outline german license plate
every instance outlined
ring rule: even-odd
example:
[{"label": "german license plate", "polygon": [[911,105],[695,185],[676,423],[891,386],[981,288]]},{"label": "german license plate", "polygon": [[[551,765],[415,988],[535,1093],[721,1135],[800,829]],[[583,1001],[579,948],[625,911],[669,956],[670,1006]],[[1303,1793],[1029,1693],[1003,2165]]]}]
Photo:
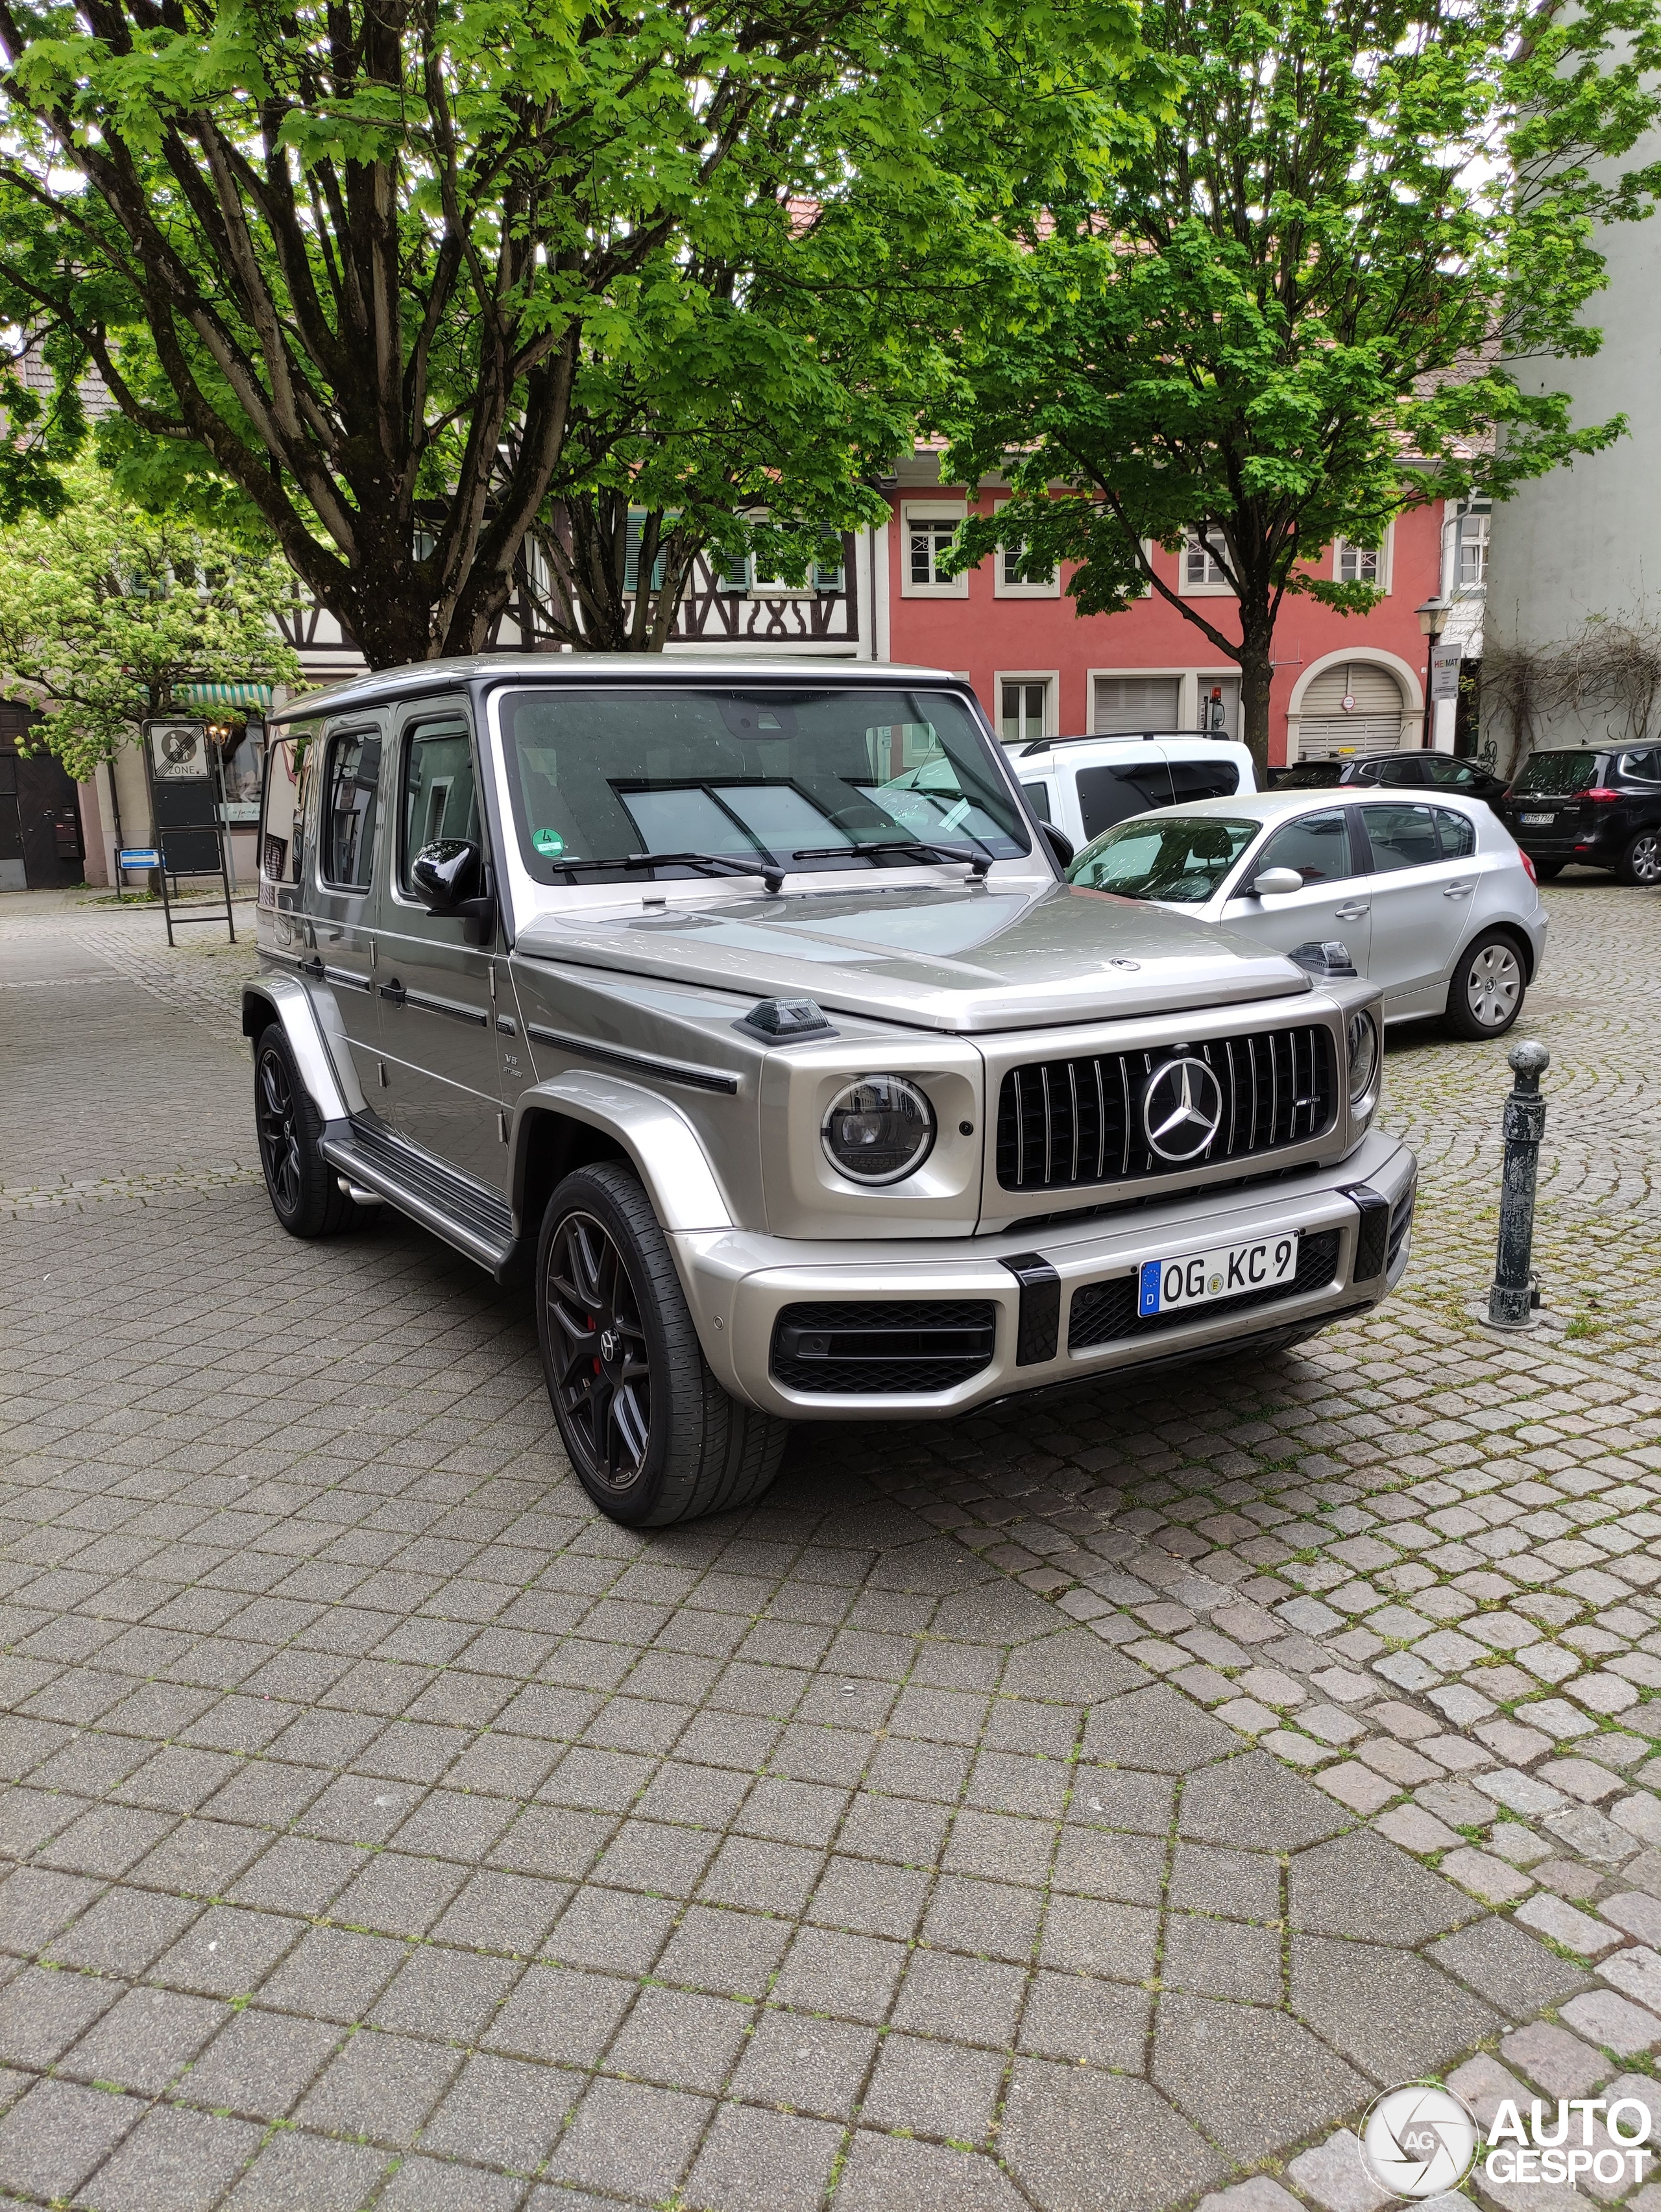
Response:
[{"label": "german license plate", "polygon": [[1555,814],[1548,812],[1521,813],[1519,820],[1521,826],[1549,826],[1555,823]]},{"label": "german license plate", "polygon": [[1300,1232],[1291,1232],[1179,1258],[1147,1261],[1139,1269],[1138,1316],[1147,1317],[1287,1284],[1295,1278]]}]

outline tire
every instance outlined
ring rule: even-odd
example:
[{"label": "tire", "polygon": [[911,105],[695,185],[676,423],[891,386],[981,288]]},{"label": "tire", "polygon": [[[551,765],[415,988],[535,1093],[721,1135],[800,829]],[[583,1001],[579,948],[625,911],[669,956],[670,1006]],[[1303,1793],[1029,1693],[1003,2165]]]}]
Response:
[{"label": "tire", "polygon": [[1491,930],[1480,935],[1459,955],[1450,981],[1445,1022],[1454,1035],[1473,1041],[1502,1036],[1513,1026],[1522,1010],[1526,991],[1526,971],[1524,956],[1515,939],[1504,931]]},{"label": "tire", "polygon": [[254,1051],[256,1131],[267,1190],[278,1222],[292,1236],[307,1240],[338,1234],[356,1224],[360,1211],[339,1188],[338,1172],[325,1159],[320,1148],[323,1120],[302,1081],[291,1048],[280,1023],[273,1022],[259,1035]]},{"label": "tire", "polygon": [[538,1239],[535,1278],[538,1326],[548,1390],[564,1449],[584,1489],[604,1514],[625,1526],[660,1527],[746,1504],[759,1497],[775,1480],[790,1425],[739,1403],[721,1387],[705,1360],[664,1234],[638,1178],[624,1166],[606,1162],[576,1170],[562,1182],[550,1200]]},{"label": "tire", "polygon": [[1640,831],[1627,846],[1616,869],[1618,878],[1626,884],[1647,889],[1661,885],[1661,827],[1652,825]]},{"label": "tire", "polygon": [[1542,860],[1536,858],[1533,863],[1536,878],[1540,884],[1554,881],[1561,876],[1567,863],[1564,860]]}]

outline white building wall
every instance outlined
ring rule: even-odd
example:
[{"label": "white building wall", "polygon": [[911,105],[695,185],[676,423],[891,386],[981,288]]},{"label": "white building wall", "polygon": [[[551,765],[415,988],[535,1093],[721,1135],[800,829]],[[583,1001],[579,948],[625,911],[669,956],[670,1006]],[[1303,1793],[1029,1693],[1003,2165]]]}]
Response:
[{"label": "white building wall", "polygon": [[[1589,617],[1644,616],[1661,623],[1661,413],[1655,398],[1661,371],[1661,216],[1609,227],[1598,239],[1608,268],[1608,287],[1588,303],[1584,319],[1604,333],[1600,352],[1585,360],[1513,359],[1510,364],[1524,392],[1567,391],[1572,397],[1572,420],[1581,428],[1624,413],[1629,428],[1610,448],[1525,485],[1496,509],[1485,615],[1488,647],[1544,650],[1579,631]],[[1661,158],[1661,134],[1656,134],[1624,158],[1622,169]],[[1559,718],[1561,726],[1536,732],[1536,743],[1572,744],[1583,733]]]}]

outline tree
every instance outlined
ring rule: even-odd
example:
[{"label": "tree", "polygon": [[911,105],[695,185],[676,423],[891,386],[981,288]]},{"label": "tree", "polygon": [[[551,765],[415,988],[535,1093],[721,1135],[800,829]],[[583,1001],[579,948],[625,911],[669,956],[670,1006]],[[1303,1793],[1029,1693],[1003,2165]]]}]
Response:
[{"label": "tree", "polygon": [[[1275,623],[1288,592],[1360,613],[1378,597],[1371,586],[1318,577],[1310,562],[1336,538],[1376,546],[1392,516],[1410,507],[1469,492],[1502,499],[1524,479],[1609,444],[1624,422],[1573,426],[1565,394],[1523,388],[1505,361],[1591,354],[1600,337],[1579,315],[1604,278],[1591,225],[1647,215],[1661,169],[1612,170],[1658,112],[1650,82],[1661,51],[1654,0],[1579,0],[1572,10],[1516,0],[1148,0],[1142,35],[1181,78],[1174,110],[1095,195],[1029,216],[998,315],[966,335],[952,465],[966,476],[1005,471],[1017,496],[961,533],[960,563],[1024,540],[1031,573],[1076,561],[1069,587],[1081,613],[1116,612],[1152,590],[1240,666],[1244,736],[1265,766]],[[1183,596],[1159,573],[1149,547],[1180,550],[1192,532],[1235,592],[1233,635],[1216,599]]]},{"label": "tree", "polygon": [[[788,234],[793,196],[827,201],[867,172],[892,191],[931,177],[970,143],[950,112],[984,92],[979,160],[1004,145],[1042,150],[1080,117],[1110,139],[1135,53],[1134,0],[1001,0],[966,11],[945,0],[646,0],[596,11],[569,0],[340,0],[325,11],[228,0],[0,0],[0,315],[31,323],[97,368],[132,426],[202,455],[253,505],[307,588],[341,618],[374,665],[485,646],[509,598],[523,542],[557,477],[589,326],[609,355],[606,320],[631,281],[690,255],[748,269]],[[1104,94],[1078,83],[1068,54],[1089,59]]]},{"label": "tree", "polygon": [[244,542],[186,520],[149,514],[115,495],[101,471],[82,465],[69,477],[70,503],[55,518],[30,517],[0,538],[0,691],[43,709],[28,741],[46,745],[78,781],[137,737],[145,716],[179,710],[181,685],[199,681],[294,681],[299,663],[273,628],[272,615],[289,598],[292,582],[285,563],[270,549],[252,554]]}]

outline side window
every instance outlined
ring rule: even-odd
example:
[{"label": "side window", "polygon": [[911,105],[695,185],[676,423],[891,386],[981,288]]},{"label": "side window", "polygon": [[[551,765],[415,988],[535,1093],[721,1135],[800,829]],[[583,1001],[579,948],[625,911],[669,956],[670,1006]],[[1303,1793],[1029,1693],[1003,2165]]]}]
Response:
[{"label": "side window", "polygon": [[1376,872],[1390,872],[1433,864],[1443,856],[1436,829],[1435,811],[1427,805],[1368,806],[1363,811]]},{"label": "side window", "polygon": [[339,733],[329,740],[324,774],[323,810],[319,839],[319,872],[325,883],[341,889],[363,890],[369,889],[376,835],[381,739],[374,730]]},{"label": "side window", "polygon": [[1039,820],[1048,822],[1052,819],[1049,787],[1044,781],[1023,782],[1021,788],[1031,804],[1034,813]]},{"label": "side window", "polygon": [[1340,881],[1358,872],[1352,862],[1348,823],[1344,810],[1334,809],[1305,816],[1275,832],[1256,858],[1254,872],[1259,875],[1274,867],[1287,867],[1297,870],[1306,885]]},{"label": "side window", "polygon": [[1388,760],[1380,764],[1376,781],[1384,785],[1396,786],[1423,783],[1427,779],[1426,765],[1422,758],[1407,757]]},{"label": "side window", "polygon": [[1232,761],[1194,763],[1172,762],[1169,764],[1176,804],[1235,794],[1238,787],[1238,769]]},{"label": "side window", "polygon": [[1471,855],[1476,848],[1474,825],[1468,817],[1450,810],[1439,808],[1435,811],[1436,829],[1442,858],[1459,859]]},{"label": "side window", "polygon": [[1652,749],[1648,750],[1629,753],[1622,757],[1619,763],[1619,771],[1626,776],[1636,781],[1661,781],[1661,749]]},{"label": "side window", "polygon": [[470,734],[465,722],[453,717],[417,726],[406,735],[401,793],[399,882],[406,893],[413,888],[410,870],[415,859],[426,846],[446,839],[480,842],[479,819]]},{"label": "side window", "polygon": [[1080,770],[1075,780],[1086,841],[1092,840],[1108,828],[1135,815],[1173,804],[1175,796],[1170,768],[1163,760],[1128,765],[1091,768]]}]

